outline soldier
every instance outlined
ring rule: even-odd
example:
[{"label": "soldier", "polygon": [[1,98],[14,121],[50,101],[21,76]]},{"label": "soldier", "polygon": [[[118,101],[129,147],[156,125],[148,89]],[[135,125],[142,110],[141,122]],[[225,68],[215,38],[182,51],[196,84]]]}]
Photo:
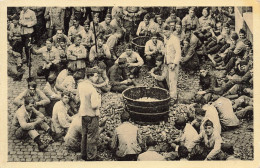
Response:
[{"label": "soldier", "polygon": [[149,22],[150,19],[148,14],[147,13],[144,17],[143,21],[141,21],[138,27],[136,34],[138,36],[149,36],[151,32],[149,30],[149,24],[150,20]]},{"label": "soldier", "polygon": [[130,87],[135,85],[134,80],[130,78],[130,77],[127,73],[126,69],[127,63],[126,65],[127,61],[126,58],[119,58],[118,61],[118,63],[113,65],[109,70],[108,73],[108,75],[110,82],[109,82],[111,86],[111,91],[121,93],[126,89]]},{"label": "soldier", "polygon": [[87,19],[84,23],[84,30],[80,31],[78,34],[82,36],[82,41],[81,43],[87,50],[89,52],[91,47],[92,47],[95,42],[95,38],[93,33],[90,29],[90,24],[88,20]]},{"label": "soldier", "polygon": [[98,93],[94,86],[93,87],[92,83],[96,84],[98,79],[98,71],[94,69],[88,69],[90,70],[86,71],[87,76],[87,80],[84,80],[78,84],[78,91],[80,99],[81,104],[80,105],[79,112],[78,112],[81,117],[82,121],[82,130],[81,151],[81,156],[83,160],[95,160],[97,156],[97,148],[99,136],[99,119],[100,113],[99,109],[101,105],[101,97]]},{"label": "soldier", "polygon": [[79,35],[77,35],[74,40],[74,44],[70,45],[68,49],[67,48],[67,52],[68,66],[72,66],[74,70],[84,70],[85,67],[86,69],[86,64],[87,52],[84,46],[82,45],[81,44],[82,37]]},{"label": "soldier", "polygon": [[156,80],[158,86],[160,87],[168,90],[167,82],[166,81],[167,73],[167,69],[165,65],[163,63],[164,57],[160,55],[159,54],[156,58],[156,67],[152,68],[150,72],[151,76]]},{"label": "soldier", "polygon": [[163,31],[164,31],[165,37],[165,63],[167,67],[168,70],[167,75],[167,82],[169,89],[170,93],[170,97],[176,100],[177,98],[177,84],[179,67],[179,63],[181,59],[181,51],[180,42],[177,36],[171,35],[170,29],[169,26],[166,26]]},{"label": "soldier", "polygon": [[27,81],[28,85],[28,89],[25,90],[18,95],[14,100],[14,104],[19,107],[23,105],[24,104],[24,100],[26,97],[30,97],[34,99],[34,105],[35,109],[39,110],[41,113],[46,114],[45,111],[45,106],[49,104],[50,102],[49,98],[39,89],[37,88],[37,84],[34,78],[28,78]]},{"label": "soldier", "polygon": [[137,77],[139,76],[139,72],[144,63],[143,59],[142,59],[138,53],[133,51],[131,43],[130,45],[129,43],[126,47],[125,52],[123,52],[115,62],[115,64],[118,64],[119,59],[122,58],[126,58],[127,60],[127,68],[129,72],[132,77],[131,78]]},{"label": "soldier", "polygon": [[197,17],[196,15],[195,17],[194,9],[192,6],[189,10],[189,14],[185,16],[182,20],[182,25],[185,30],[189,24],[189,26],[190,26],[192,30],[196,30],[199,26],[199,21]]},{"label": "soldier", "polygon": [[79,19],[75,18],[73,21],[73,27],[72,25],[69,29],[68,36],[70,40],[70,41],[74,42],[75,38],[75,37],[80,31],[84,30],[83,25],[82,27],[79,23]]},{"label": "soldier", "polygon": [[[37,143],[39,151],[43,151],[44,149],[48,147],[48,145],[44,144],[43,143],[40,138],[40,135],[36,129],[39,126],[45,131],[49,133],[52,137],[54,134],[51,130],[50,128],[45,121],[45,116],[34,107],[35,101],[32,97],[26,97],[23,104],[16,112],[14,118],[14,125],[16,128],[15,134],[18,139],[23,139],[27,137],[28,135]],[[33,116],[37,119],[33,121]]]},{"label": "soldier", "polygon": [[107,68],[107,69],[111,67],[113,65],[113,61],[111,59],[111,55],[110,50],[106,44],[104,44],[104,38],[101,36],[99,36],[97,40],[97,49],[96,46],[92,46],[90,50],[89,58],[89,62],[93,65],[92,66],[98,65],[97,64],[102,61],[106,64]]},{"label": "soldier", "polygon": [[107,14],[104,21],[100,23],[101,28],[102,27],[101,29],[103,29],[105,42],[106,42],[108,38],[112,35],[112,28],[110,24],[111,22],[111,14]]},{"label": "soldier", "polygon": [[33,32],[33,38],[38,47],[40,47],[41,43],[40,44],[41,40],[40,42],[42,36],[45,32],[46,31],[45,26],[45,20],[44,15],[45,11],[45,7],[32,7],[31,10],[33,10],[35,12],[37,20],[37,24],[34,26],[34,30],[38,30]]},{"label": "soldier", "polygon": [[136,33],[137,32],[137,28],[136,28],[139,23],[141,18],[140,17],[144,12],[143,8],[141,7],[137,7],[133,6],[131,7],[123,7],[124,21],[124,26],[126,30],[126,41],[128,42],[130,39],[130,34],[133,37]]},{"label": "soldier", "polygon": [[14,16],[12,21],[13,23],[14,24],[10,25],[10,29],[8,39],[14,51],[20,53],[22,56],[23,49],[23,45],[21,35],[21,25],[19,23],[19,18],[18,16]]},{"label": "soldier", "polygon": [[24,62],[28,62],[29,60],[30,54],[29,56],[30,45],[32,33],[34,32],[33,26],[35,26],[37,22],[36,16],[34,12],[27,7],[23,7],[23,9],[20,14],[20,17],[19,22],[21,26],[21,35],[23,47],[25,47],[26,61]]},{"label": "soldier", "polygon": [[65,8],[59,7],[47,7],[44,15],[46,22],[46,26],[48,34],[48,36],[50,39],[53,35],[57,30],[57,29],[61,29],[64,30],[64,22],[65,12]]},{"label": "soldier", "polygon": [[[63,41],[64,41],[67,46],[68,46],[72,43],[71,42],[68,37],[64,34],[62,29],[57,29],[56,36],[55,34],[52,38],[53,40],[53,44],[57,49],[60,45],[60,42]],[[62,40],[63,39],[65,40]]]},{"label": "soldier", "polygon": [[8,75],[14,78],[12,79],[14,80],[18,80],[19,82],[22,78],[25,71],[22,67],[22,65],[21,54],[14,51],[13,51],[11,46],[9,44],[8,46]]},{"label": "soldier", "polygon": [[37,50],[36,50],[33,48],[32,52],[36,54],[42,54],[42,58],[44,62],[43,66],[40,66],[38,70],[37,71],[37,75],[40,76],[45,76],[46,81],[47,80],[50,72],[55,72],[59,69],[60,57],[59,50],[53,46],[52,45],[52,39],[47,39],[46,42],[46,46],[43,47]]},{"label": "soldier", "polygon": [[153,32],[150,40],[146,42],[145,47],[145,54],[146,62],[149,67],[154,67],[155,63],[155,60],[157,56],[164,53],[164,46],[162,41],[157,39],[159,35],[158,34],[154,32],[154,34]]}]

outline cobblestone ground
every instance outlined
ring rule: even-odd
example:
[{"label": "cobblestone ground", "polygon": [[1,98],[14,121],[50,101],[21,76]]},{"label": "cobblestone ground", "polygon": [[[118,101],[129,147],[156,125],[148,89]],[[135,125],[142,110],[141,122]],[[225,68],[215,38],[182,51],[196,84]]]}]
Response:
[{"label": "cobblestone ground", "polygon": [[[26,69],[26,72],[21,82],[15,82],[12,78],[8,78],[8,162],[40,162],[63,161],[80,161],[80,153],[69,151],[65,148],[62,141],[52,143],[48,147],[45,152],[39,152],[36,144],[29,138],[22,140],[17,140],[14,134],[14,129],[12,125],[13,116],[17,108],[12,103],[14,98],[23,90],[27,87],[26,81],[25,80],[28,76],[28,69]],[[235,156],[241,159],[246,160],[253,160],[253,121],[242,120],[240,127],[234,130],[227,132],[222,133],[223,140],[226,142],[231,142],[234,146],[235,152]],[[121,97],[121,95],[113,93],[106,93],[102,98],[101,118],[105,116],[110,117],[108,120],[105,128],[107,131],[112,130],[119,124],[119,116],[117,110],[119,108],[123,108]],[[183,90],[192,92],[198,89],[198,74],[190,75],[180,71],[180,75],[178,85],[179,90],[180,94],[184,94]],[[104,139],[106,138],[105,134],[101,134],[100,139],[101,144],[99,150],[99,155],[102,160],[115,160],[112,155],[110,151],[106,149],[103,143],[105,143]],[[145,85],[153,86],[153,81],[147,75],[143,75],[147,71],[142,70],[142,80],[139,80],[139,83]],[[32,69],[34,75],[37,66],[41,63],[39,60],[39,56],[33,56],[33,67]],[[45,83],[45,79],[37,79],[38,83],[38,86],[42,89]],[[163,130],[169,131],[166,126],[171,127],[171,122],[165,124],[165,128],[163,125]],[[150,128],[150,126],[139,126],[142,130]],[[177,109],[180,105],[176,104],[172,109]],[[159,130],[156,135],[161,135]],[[173,116],[176,114],[171,114],[169,116]],[[172,121],[171,117],[170,117],[169,121]],[[156,126],[157,129],[161,126]],[[44,133],[41,130],[40,133]],[[154,131],[155,135],[157,133]]]}]

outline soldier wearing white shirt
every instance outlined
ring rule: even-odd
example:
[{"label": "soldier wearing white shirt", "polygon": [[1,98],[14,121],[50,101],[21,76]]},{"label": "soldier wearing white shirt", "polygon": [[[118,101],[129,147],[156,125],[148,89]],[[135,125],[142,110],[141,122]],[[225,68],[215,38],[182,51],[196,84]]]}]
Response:
[{"label": "soldier wearing white shirt", "polygon": [[84,46],[82,45],[81,44],[82,37],[79,35],[78,34],[75,38],[74,44],[70,45],[67,50],[68,67],[69,65],[74,67],[73,68],[73,69],[80,70],[86,68],[86,64],[87,52]]},{"label": "soldier wearing white shirt", "polygon": [[66,134],[67,130],[69,127],[72,120],[72,116],[71,118],[68,114],[68,111],[70,107],[69,106],[70,93],[68,92],[63,92],[61,96],[61,100],[56,103],[53,108],[52,120],[53,128],[55,130],[53,130],[56,134],[56,138],[57,138]]},{"label": "soldier wearing white shirt", "polygon": [[99,119],[100,113],[99,109],[101,105],[101,96],[93,86],[92,83],[97,83],[99,77],[97,69],[88,69],[88,71],[86,71],[87,78],[88,79],[83,81],[78,84],[78,91],[80,99],[81,105],[80,103],[79,114],[82,118],[82,130],[81,151],[81,156],[83,160],[94,160],[97,156],[97,148],[99,136]]},{"label": "soldier wearing white shirt", "polygon": [[152,35],[151,40],[147,41],[145,45],[145,54],[146,62],[149,67],[154,67],[156,58],[158,57],[156,56],[163,54],[164,48],[163,42],[160,40],[158,40],[158,34],[156,33],[152,33]]},{"label": "soldier wearing white shirt", "polygon": [[147,151],[143,153],[138,155],[137,161],[165,161],[165,160],[164,156],[163,156],[155,151],[156,142],[152,137],[148,136],[146,140],[146,145],[148,149]]},{"label": "soldier wearing white shirt", "polygon": [[21,25],[21,35],[23,47],[25,47],[26,58],[26,62],[28,62],[29,58],[29,53],[30,45],[29,47],[30,41],[31,36],[34,31],[33,26],[35,26],[37,24],[37,20],[36,17],[35,12],[34,12],[27,7],[23,7],[23,9],[20,14],[19,24]]},{"label": "soldier wearing white shirt", "polygon": [[48,77],[50,72],[55,72],[59,69],[60,57],[60,53],[58,49],[53,46],[52,45],[52,40],[51,38],[46,40],[46,46],[43,47],[38,50],[33,49],[32,51],[37,54],[42,54],[44,63],[43,66],[40,66],[37,72],[38,76],[40,76],[44,75],[46,79],[46,81]]},{"label": "soldier wearing white shirt", "polygon": [[171,98],[176,99],[177,99],[177,82],[178,78],[179,64],[181,57],[181,52],[180,41],[177,36],[171,35],[171,32],[169,26],[165,26],[164,30],[165,40],[165,60],[164,60],[168,70],[167,77],[167,82],[169,89]]},{"label": "soldier wearing white shirt", "polygon": [[115,64],[118,64],[119,59],[122,58],[126,58],[127,62],[126,62],[128,70],[130,74],[136,77],[139,75],[139,72],[141,68],[144,63],[143,59],[142,59],[138,53],[133,51],[132,49],[132,45],[130,44],[129,43],[126,47],[126,51],[122,53],[119,57],[115,62]]}]

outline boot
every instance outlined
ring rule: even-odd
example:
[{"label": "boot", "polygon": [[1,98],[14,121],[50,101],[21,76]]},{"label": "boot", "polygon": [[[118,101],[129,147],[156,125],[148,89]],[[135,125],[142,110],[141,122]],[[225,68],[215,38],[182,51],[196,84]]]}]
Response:
[{"label": "boot", "polygon": [[55,142],[56,141],[61,137],[59,136],[57,136],[55,132],[54,132],[50,129],[48,129],[47,132],[52,138]]},{"label": "boot", "polygon": [[42,143],[40,139],[40,135],[39,135],[33,140],[37,143],[39,151],[42,151],[48,147],[48,145]]}]

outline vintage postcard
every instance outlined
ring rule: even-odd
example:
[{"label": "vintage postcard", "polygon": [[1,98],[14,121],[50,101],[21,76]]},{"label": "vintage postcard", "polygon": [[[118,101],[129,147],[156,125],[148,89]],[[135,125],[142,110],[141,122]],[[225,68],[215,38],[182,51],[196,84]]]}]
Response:
[{"label": "vintage postcard", "polygon": [[0,93],[1,97],[0,138],[0,167],[56,167],[60,166],[71,167],[87,166],[94,167],[213,167],[260,167],[260,149],[258,113],[259,93],[258,81],[259,41],[260,1],[253,0],[226,1],[222,0],[214,1],[189,0],[145,1],[88,1],[84,0],[72,1],[63,0],[31,1],[6,0],[0,2],[1,40]]}]

